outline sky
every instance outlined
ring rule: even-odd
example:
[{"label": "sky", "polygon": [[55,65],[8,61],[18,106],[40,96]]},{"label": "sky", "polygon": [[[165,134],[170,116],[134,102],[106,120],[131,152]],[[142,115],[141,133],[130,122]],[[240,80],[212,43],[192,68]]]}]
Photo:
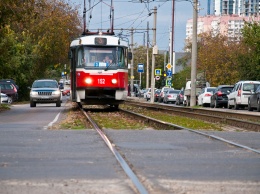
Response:
[{"label": "sky", "polygon": [[[144,4],[139,0],[114,0],[114,31],[116,35],[121,31],[116,29],[123,29],[122,34],[131,41],[130,32],[128,29],[135,28],[133,39],[134,43],[138,45],[144,45],[144,33],[146,41],[146,34],[147,22],[149,22],[149,28],[153,28],[154,22],[154,14],[148,15],[153,12],[155,5],[157,8],[156,43],[159,49],[160,50],[169,50],[170,39],[169,41],[172,19],[172,0],[143,0]],[[192,18],[193,14],[192,0],[175,0],[174,23],[174,52],[182,52],[185,44],[186,30],[186,24],[187,20]],[[90,30],[103,28],[108,29],[110,25],[109,21],[110,7],[111,0],[90,0],[93,7],[92,12],[89,9],[89,0],[86,0],[87,17],[87,21]],[[200,10],[198,14],[200,16],[206,15],[207,11],[207,0],[199,0],[199,6]],[[84,0],[68,0],[71,4],[80,6],[79,15],[83,16]],[[149,40],[151,46],[153,39],[153,31],[149,29]],[[92,17],[90,21],[88,17],[91,12]]]}]

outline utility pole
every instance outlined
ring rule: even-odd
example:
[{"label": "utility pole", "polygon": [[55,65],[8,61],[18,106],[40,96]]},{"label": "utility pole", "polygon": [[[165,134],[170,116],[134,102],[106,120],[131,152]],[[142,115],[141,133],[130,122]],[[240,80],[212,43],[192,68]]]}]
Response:
[{"label": "utility pole", "polygon": [[[174,59],[173,55],[174,51],[174,16],[175,12],[174,14],[175,8],[175,0],[172,0],[172,24],[171,35],[171,39],[170,54],[170,64],[171,64],[173,69],[175,69],[175,61],[172,59]],[[172,73],[175,73],[173,70]]]},{"label": "utility pole", "polygon": [[149,88],[149,68],[150,70],[149,65],[149,22],[147,22],[147,48],[146,46],[147,52],[147,66],[146,70],[147,68],[146,73],[146,88]]},{"label": "utility pole", "polygon": [[158,48],[156,44],[156,28],[157,12],[157,8],[155,5],[154,10],[154,19],[153,36],[153,47],[152,62],[151,79],[151,103],[154,103],[154,96],[155,80],[154,76],[155,66],[155,55],[158,54]]},{"label": "utility pole", "polygon": [[192,44],[192,55],[191,72],[191,94],[190,105],[191,107],[196,105],[196,87],[197,63],[197,26],[198,8],[198,0],[193,0],[193,27]]},{"label": "utility pole", "polygon": [[134,61],[134,57],[133,42],[133,26],[131,29],[131,46],[130,44],[131,48],[132,55],[131,66],[131,86],[130,84],[131,92],[131,97],[135,96],[134,95],[134,89],[133,91],[134,86],[133,81],[134,77],[133,73]]}]

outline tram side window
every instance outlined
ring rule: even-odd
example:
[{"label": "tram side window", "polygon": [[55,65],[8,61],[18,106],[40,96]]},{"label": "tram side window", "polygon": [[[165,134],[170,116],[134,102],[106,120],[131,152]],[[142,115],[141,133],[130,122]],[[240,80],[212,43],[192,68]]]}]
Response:
[{"label": "tram side window", "polygon": [[85,65],[85,62],[83,49],[79,49],[78,52],[78,64],[77,62],[78,65],[77,66],[81,67]]},{"label": "tram side window", "polygon": [[125,65],[125,61],[124,50],[120,49],[119,48],[118,55],[118,65],[119,67],[123,67],[124,69]]}]

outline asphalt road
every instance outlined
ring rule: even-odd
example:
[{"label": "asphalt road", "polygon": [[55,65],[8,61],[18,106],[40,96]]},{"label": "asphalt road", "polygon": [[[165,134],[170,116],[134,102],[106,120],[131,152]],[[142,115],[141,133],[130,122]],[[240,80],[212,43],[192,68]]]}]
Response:
[{"label": "asphalt road", "polygon": [[[79,130],[48,130],[47,126],[53,122],[59,113],[62,114],[66,107],[64,102],[61,107],[55,107],[55,104],[46,104],[40,105],[35,108],[30,108],[29,104],[13,106],[10,111],[0,112],[0,193],[23,194],[32,193],[36,194],[77,193],[136,193],[131,182],[118,164],[116,160],[97,133],[93,129]],[[255,153],[239,148],[186,131],[146,130],[110,130],[106,129],[105,132],[128,162],[150,193],[209,193],[213,194],[220,193],[235,194],[244,193],[257,194],[260,190],[260,154]],[[213,134],[260,150],[260,133],[252,132],[214,132]]]}]

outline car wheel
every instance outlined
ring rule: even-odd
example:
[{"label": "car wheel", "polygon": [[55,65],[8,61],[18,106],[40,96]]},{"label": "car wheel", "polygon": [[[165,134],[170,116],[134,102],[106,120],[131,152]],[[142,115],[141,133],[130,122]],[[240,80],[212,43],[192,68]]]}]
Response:
[{"label": "car wheel", "polygon": [[30,101],[30,107],[36,107],[36,102]]},{"label": "car wheel", "polygon": [[248,111],[253,111],[253,108],[251,107],[251,103],[249,98],[248,101]]},{"label": "car wheel", "polygon": [[12,97],[8,97],[8,104],[11,104],[13,101]]},{"label": "car wheel", "polygon": [[237,101],[234,101],[234,109],[237,110],[239,109],[239,105],[235,102]]},{"label": "car wheel", "polygon": [[215,100],[214,108],[215,106],[215,108],[219,108],[219,103],[218,105],[217,100]]},{"label": "car wheel", "polygon": [[212,99],[210,103],[210,108],[214,108],[214,103]]},{"label": "car wheel", "polygon": [[260,112],[260,99],[258,99],[257,102],[257,111]]},{"label": "car wheel", "polygon": [[230,109],[232,108],[228,100],[227,108]]},{"label": "car wheel", "polygon": [[61,105],[61,101],[59,99],[56,103],[56,107],[60,107]]}]

